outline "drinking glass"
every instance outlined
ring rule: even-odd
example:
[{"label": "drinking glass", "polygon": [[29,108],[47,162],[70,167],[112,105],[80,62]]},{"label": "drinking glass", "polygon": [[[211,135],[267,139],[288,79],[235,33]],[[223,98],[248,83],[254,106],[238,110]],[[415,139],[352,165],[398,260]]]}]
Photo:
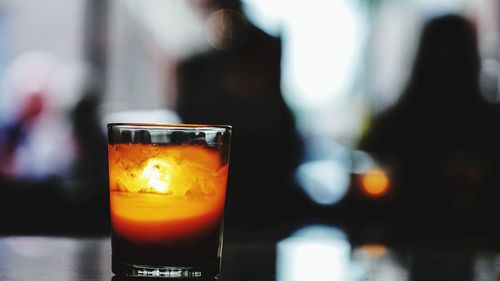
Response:
[{"label": "drinking glass", "polygon": [[223,229],[223,217],[229,161],[231,126],[215,125],[113,123],[108,125],[108,149],[111,221],[112,227],[112,271],[118,275],[164,278],[211,278],[219,275],[221,261]]}]

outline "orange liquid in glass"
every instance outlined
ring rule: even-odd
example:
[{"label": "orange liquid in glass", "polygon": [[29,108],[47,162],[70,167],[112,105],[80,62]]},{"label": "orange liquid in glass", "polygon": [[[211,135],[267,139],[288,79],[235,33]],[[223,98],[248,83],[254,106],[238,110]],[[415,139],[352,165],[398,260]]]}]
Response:
[{"label": "orange liquid in glass", "polygon": [[116,144],[108,146],[108,154],[109,160],[111,217],[113,230],[116,235],[134,243],[164,243],[180,244],[198,239],[214,231],[219,225],[223,216],[228,166],[222,163],[218,151],[199,146],[188,145],[184,146],[153,145],[137,144]]}]

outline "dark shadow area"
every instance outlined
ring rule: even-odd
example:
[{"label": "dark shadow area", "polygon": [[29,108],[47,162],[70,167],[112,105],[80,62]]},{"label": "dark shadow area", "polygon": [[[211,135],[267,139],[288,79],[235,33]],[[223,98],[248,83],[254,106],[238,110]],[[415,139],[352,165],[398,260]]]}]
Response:
[{"label": "dark shadow area", "polygon": [[107,139],[100,126],[100,121],[97,110],[100,100],[100,94],[98,90],[94,89],[90,89],[83,97],[72,112],[72,117],[75,139],[77,140],[78,158],[73,169],[74,187],[75,193],[70,197],[74,206],[81,218],[80,232],[86,230],[93,232],[108,232],[110,223],[109,206],[108,170],[107,153]]}]

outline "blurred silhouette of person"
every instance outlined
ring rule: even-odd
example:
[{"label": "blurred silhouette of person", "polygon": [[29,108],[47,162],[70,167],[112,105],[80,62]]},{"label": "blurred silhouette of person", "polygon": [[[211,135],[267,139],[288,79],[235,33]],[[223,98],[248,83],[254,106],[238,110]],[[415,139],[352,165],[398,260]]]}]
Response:
[{"label": "blurred silhouette of person", "polygon": [[406,210],[413,214],[427,214],[441,216],[469,215],[492,211],[498,200],[498,178],[495,174],[499,166],[499,126],[497,109],[482,99],[479,86],[479,71],[480,65],[475,31],[473,27],[465,18],[455,15],[447,15],[433,19],[424,27],[410,79],[400,100],[391,108],[376,118],[371,127],[360,143],[360,148],[374,155],[377,160],[391,171],[393,176],[395,204],[402,210]]},{"label": "blurred silhouette of person", "polygon": [[272,221],[282,215],[288,215],[299,193],[293,188],[293,172],[301,157],[302,149],[301,141],[296,131],[294,118],[283,100],[280,87],[281,71],[281,40],[267,34],[253,25],[244,17],[239,0],[192,0],[191,4],[206,22],[208,30],[208,40],[213,48],[207,52],[195,56],[180,64],[177,70],[178,76],[177,110],[183,121],[189,123],[227,124],[233,126],[229,180],[228,182],[226,219],[230,221],[238,220],[254,224],[264,221]]},{"label": "blurred silhouette of person", "polygon": [[107,141],[101,128],[98,113],[98,108],[100,101],[100,93],[96,87],[90,87],[70,113],[73,124],[73,130],[77,151],[77,159],[74,164],[72,176],[74,184],[70,190],[69,195],[71,206],[80,220],[77,224],[70,225],[74,230],[79,231],[99,233],[104,233],[109,231],[109,196],[108,177],[107,148]]}]

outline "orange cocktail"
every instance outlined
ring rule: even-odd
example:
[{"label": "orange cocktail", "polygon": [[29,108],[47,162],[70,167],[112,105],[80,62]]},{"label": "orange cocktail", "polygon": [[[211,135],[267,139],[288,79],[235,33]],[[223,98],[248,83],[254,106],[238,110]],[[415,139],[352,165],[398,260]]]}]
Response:
[{"label": "orange cocktail", "polygon": [[[229,150],[222,142],[220,135],[215,134],[210,138],[205,134],[201,135],[207,140],[199,142],[199,131],[190,132],[192,127],[183,127],[185,135],[176,143],[176,138],[167,138],[157,137],[161,143],[155,143],[155,131],[140,130],[132,134],[115,134],[121,141],[112,141],[108,144],[111,220],[113,232],[113,272],[121,273],[124,266],[135,265],[124,274],[131,275],[165,277],[201,277],[204,267],[218,265],[220,261],[221,233],[228,172],[228,157],[223,155]],[[188,272],[190,268],[200,268],[192,272]],[[197,142],[185,142],[191,138]],[[148,270],[153,266],[156,270]],[[136,274],[131,274],[135,268]]]}]

